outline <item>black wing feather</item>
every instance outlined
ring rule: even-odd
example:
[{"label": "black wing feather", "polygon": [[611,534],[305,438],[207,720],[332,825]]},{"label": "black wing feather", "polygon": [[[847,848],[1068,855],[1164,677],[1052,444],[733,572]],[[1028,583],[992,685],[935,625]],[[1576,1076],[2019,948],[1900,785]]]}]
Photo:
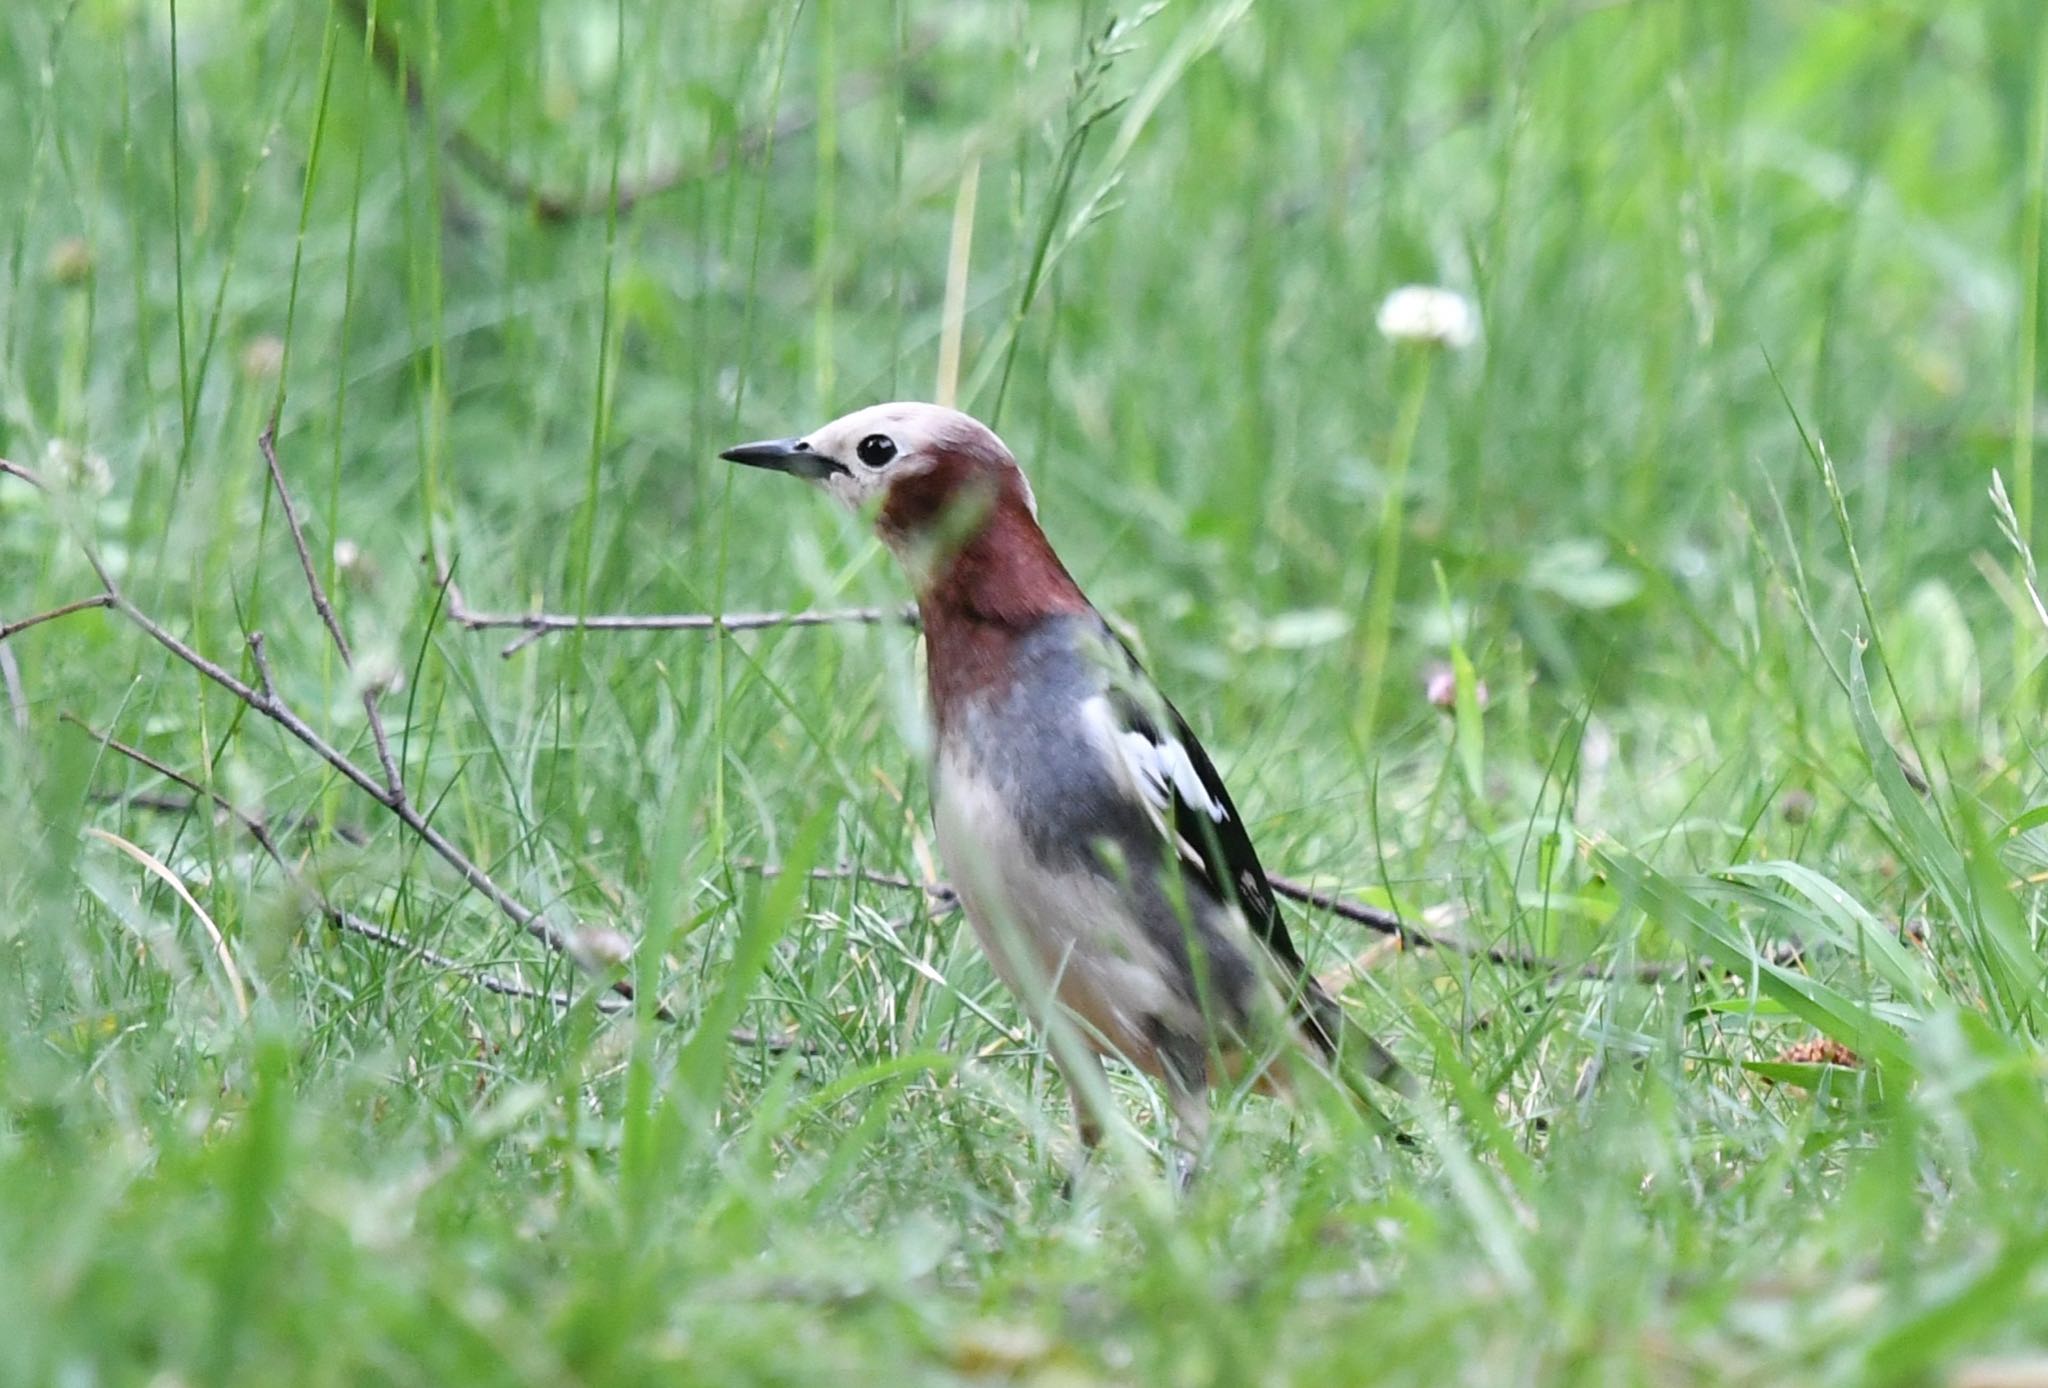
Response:
[{"label": "black wing feather", "polygon": [[[1156,689],[1127,645],[1119,641],[1133,670],[1154,694],[1157,708],[1171,725],[1170,737],[1179,743],[1210,801],[1225,811],[1221,820],[1189,803],[1171,777],[1165,781],[1171,827],[1195,852],[1200,862],[1187,864],[1190,874],[1218,901],[1238,904],[1253,931],[1289,977],[1290,1009],[1325,1054],[1336,1054],[1342,1017],[1339,1006],[1310,974],[1288,931],[1275,894],[1240,815],[1218,771],[1185,719]],[[1112,707],[1125,726],[1156,742],[1165,742],[1154,716],[1128,690],[1111,690]]]}]

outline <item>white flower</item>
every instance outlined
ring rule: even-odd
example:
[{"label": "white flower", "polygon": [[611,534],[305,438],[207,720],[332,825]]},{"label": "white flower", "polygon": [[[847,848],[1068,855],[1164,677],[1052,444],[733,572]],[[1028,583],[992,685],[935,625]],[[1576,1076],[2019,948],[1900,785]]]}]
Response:
[{"label": "white flower", "polygon": [[1475,344],[1479,334],[1479,313],[1471,300],[1451,289],[1411,284],[1392,291],[1381,304],[1375,321],[1380,332],[1391,341],[1438,345],[1461,351]]}]

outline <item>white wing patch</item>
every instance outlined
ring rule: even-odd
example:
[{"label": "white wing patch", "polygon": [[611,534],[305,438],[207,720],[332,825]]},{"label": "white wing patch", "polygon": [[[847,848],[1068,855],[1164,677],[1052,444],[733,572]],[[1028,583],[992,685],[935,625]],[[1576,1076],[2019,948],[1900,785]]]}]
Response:
[{"label": "white wing patch", "polygon": [[1084,704],[1084,715],[1094,724],[1141,795],[1153,810],[1163,812],[1170,808],[1176,794],[1185,805],[1208,816],[1219,824],[1229,819],[1229,810],[1211,795],[1183,745],[1172,736],[1157,736],[1124,726],[1106,697],[1096,696]]},{"label": "white wing patch", "polygon": [[1126,761],[1149,798],[1162,809],[1171,804],[1171,793],[1177,793],[1183,802],[1220,823],[1229,818],[1227,809],[1212,799],[1181,743],[1173,738],[1157,740],[1137,730],[1125,730],[1118,741]]}]

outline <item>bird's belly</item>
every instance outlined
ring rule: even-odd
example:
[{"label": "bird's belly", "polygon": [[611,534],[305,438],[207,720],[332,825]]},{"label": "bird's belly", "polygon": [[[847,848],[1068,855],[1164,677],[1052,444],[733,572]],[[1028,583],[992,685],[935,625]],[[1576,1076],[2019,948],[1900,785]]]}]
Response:
[{"label": "bird's belly", "polygon": [[936,767],[934,816],[938,849],[976,935],[1000,978],[1041,1021],[1047,996],[1084,1023],[1085,1039],[1154,1073],[1160,1069],[1154,1039],[1160,1021],[1177,1031],[1200,1018],[1192,1000],[1175,996],[1172,967],[1147,939],[1117,883],[1100,874],[1037,862],[1016,818],[997,787],[978,774],[967,757],[943,748]]}]

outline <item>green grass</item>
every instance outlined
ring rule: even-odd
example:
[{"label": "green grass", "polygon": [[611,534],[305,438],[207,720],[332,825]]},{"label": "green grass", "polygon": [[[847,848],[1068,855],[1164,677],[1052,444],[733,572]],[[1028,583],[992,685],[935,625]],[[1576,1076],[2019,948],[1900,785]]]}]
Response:
[{"label": "green grass", "polygon": [[[53,497],[0,476],[0,624],[94,593],[88,539],[139,606],[246,680],[259,629],[282,695],[350,756],[375,766],[360,682],[393,677],[383,705],[411,795],[444,834],[563,929],[612,927],[641,942],[634,975],[678,1015],[598,1015],[597,986],[542,950],[367,797],[111,612],[88,611],[15,635],[0,740],[0,1383],[1964,1383],[1983,1360],[2048,1352],[2044,626],[2030,602],[2048,55],[2035,0],[1244,5],[813,4],[375,1],[387,44],[368,43],[357,4],[25,0],[0,13],[0,455],[58,479]],[[518,651],[452,624],[424,555],[449,565],[475,608],[645,612],[900,603],[901,582],[870,540],[818,496],[716,463],[718,448],[935,387],[960,182],[978,161],[959,382],[1030,468],[1053,539],[1206,737],[1273,867],[1574,968],[1557,979],[1464,957],[1404,954],[1365,971],[1349,1002],[1425,1079],[1414,1151],[1385,1149],[1334,1099],[1229,1098],[1204,1181],[1182,1202],[1161,1173],[1162,1096],[1120,1073],[1133,1139],[1068,1201],[1059,1192],[1066,1112],[1052,1069],[956,918],[875,884],[760,879],[749,862],[852,864],[913,876],[929,858],[916,638],[899,626],[550,637]],[[1448,283],[1480,304],[1482,343],[1427,364],[1374,331],[1379,300],[1403,282]],[[346,670],[311,609],[256,441],[280,401],[279,453],[357,658]],[[470,966],[580,995],[569,1010],[485,993],[458,974],[323,925],[310,891]],[[141,748],[273,824],[287,873],[227,817],[157,806],[180,789],[103,747],[65,714]],[[1324,969],[1373,943],[1343,920],[1296,911],[1295,932]],[[198,917],[164,881],[93,829],[160,861],[222,932],[249,1014]],[[1826,1071],[1779,1058],[1820,1036],[1865,1062]],[[1422,697],[1437,662],[1461,671],[1455,715]],[[689,175],[609,216],[607,198],[678,168]],[[731,1043],[731,1026],[803,1039],[796,1053]],[[420,77],[412,111],[387,67],[397,53]]]}]

